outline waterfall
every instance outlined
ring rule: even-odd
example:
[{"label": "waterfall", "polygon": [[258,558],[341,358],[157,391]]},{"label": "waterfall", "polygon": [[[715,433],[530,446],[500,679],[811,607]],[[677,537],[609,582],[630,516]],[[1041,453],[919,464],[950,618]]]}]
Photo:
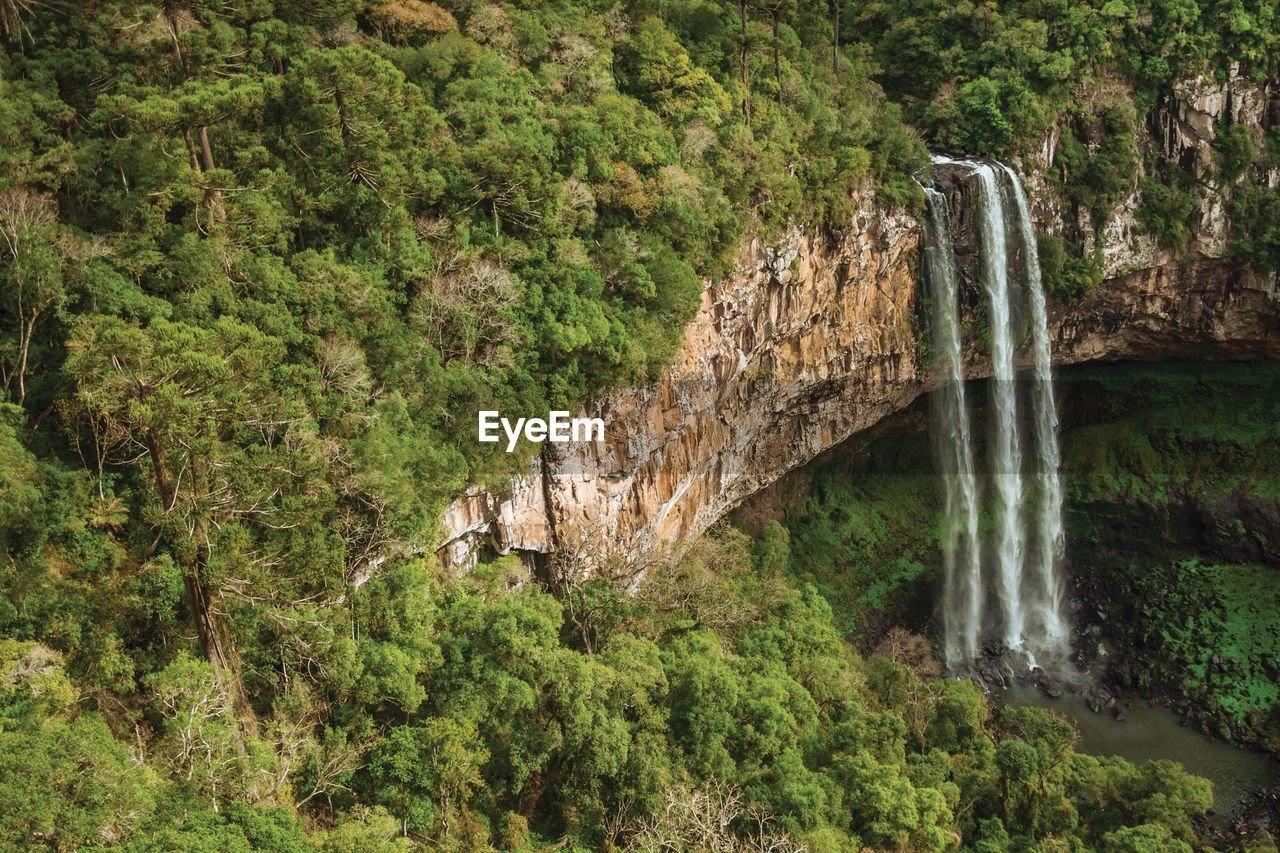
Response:
[{"label": "waterfall", "polygon": [[1062,610],[1063,585],[1057,574],[1066,545],[1062,521],[1063,499],[1060,475],[1060,451],[1057,432],[1058,424],[1052,381],[1051,348],[1048,336],[1046,306],[1036,241],[1026,196],[1015,172],[1006,165],[1001,165],[1012,189],[1023,242],[1028,300],[1030,308],[1034,382],[1032,392],[1035,438],[1038,455],[1037,474],[1039,501],[1037,517],[1038,548],[1031,578],[1030,601],[1037,623],[1038,642],[1033,650],[1043,657],[1060,653],[1067,645],[1069,631]]},{"label": "waterfall", "polygon": [[944,438],[938,443],[945,498],[944,561],[945,565],[944,658],[949,668],[956,670],[976,658],[982,610],[981,558],[978,528],[979,512],[977,486],[965,392],[960,329],[958,290],[946,198],[929,187],[924,252],[924,267],[933,306],[932,340],[940,369],[947,380],[945,387],[933,396],[936,423]]},{"label": "waterfall", "polygon": [[979,191],[980,234],[984,285],[989,300],[988,323],[991,340],[992,398],[995,410],[992,473],[997,496],[995,549],[1004,618],[1004,646],[1015,651],[1022,651],[1025,615],[1021,592],[1021,583],[1024,537],[1021,520],[1022,484],[1022,456],[1017,417],[1015,345],[1008,273],[1005,212],[995,171],[991,166],[980,164],[975,170]]},{"label": "waterfall", "polygon": [[[962,167],[976,182],[981,285],[986,295],[991,364],[991,435],[985,456],[990,479],[993,525],[985,556],[979,530],[979,478],[972,445],[961,347],[959,286],[946,196],[927,188],[924,265],[931,301],[931,338],[943,384],[932,400],[937,425],[935,445],[944,480],[944,563],[943,642],[945,662],[954,673],[968,670],[980,655],[982,643],[994,640],[1029,667],[1067,665],[1069,630],[1063,611],[1063,584],[1058,574],[1064,547],[1060,459],[1045,300],[1029,207],[1015,173],[1009,167],[934,157],[934,164]],[[1025,477],[1019,404],[1017,352],[1023,337],[1015,304],[1024,291],[1009,279],[1010,245],[1021,246],[1034,387],[1030,393],[1032,473]],[[1008,226],[1011,216],[1018,220],[1013,234]],[[989,591],[994,603],[983,602]],[[1024,506],[1034,496],[1035,507]]]}]

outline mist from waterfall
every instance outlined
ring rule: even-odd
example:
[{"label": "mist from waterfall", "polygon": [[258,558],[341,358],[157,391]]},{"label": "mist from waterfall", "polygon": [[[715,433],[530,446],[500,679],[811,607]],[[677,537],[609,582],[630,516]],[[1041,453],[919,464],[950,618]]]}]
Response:
[{"label": "mist from waterfall", "polygon": [[[991,364],[991,433],[981,474],[975,460],[965,388],[958,265],[950,234],[950,215],[946,195],[928,187],[925,228],[924,269],[929,289],[931,342],[942,387],[932,396],[935,424],[935,447],[944,482],[944,597],[942,609],[943,653],[948,668],[956,675],[971,671],[985,644],[998,643],[1008,661],[1062,671],[1069,655],[1069,628],[1063,612],[1063,582],[1059,574],[1064,546],[1060,460],[1045,299],[1029,206],[1015,174],[1009,167],[934,157],[935,164],[961,167],[976,180],[980,283],[985,293]],[[1020,401],[1017,358],[1024,318],[1030,327],[1031,393]],[[993,528],[985,539],[979,533],[983,482],[988,485]],[[1010,254],[1021,248],[1021,283],[1009,280]],[[1030,403],[1031,440],[1024,443],[1020,405]],[[1032,448],[1030,471],[1024,471],[1024,444]],[[1007,223],[1017,221],[1013,234]]]}]

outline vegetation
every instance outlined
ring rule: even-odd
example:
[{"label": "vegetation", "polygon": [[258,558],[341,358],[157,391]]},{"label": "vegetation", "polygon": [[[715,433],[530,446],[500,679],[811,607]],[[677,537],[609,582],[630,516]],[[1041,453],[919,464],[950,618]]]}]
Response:
[{"label": "vegetation", "polygon": [[792,489],[803,488],[804,494],[789,494],[784,533],[791,552],[790,570],[796,582],[814,584],[831,602],[845,634],[869,650],[892,623],[922,628],[927,624],[941,568],[941,502],[926,436],[908,433],[886,435],[863,445],[826,455],[788,478]]},{"label": "vegetation", "polygon": [[[1279,435],[1276,402],[1268,392],[1279,377],[1273,364],[1247,366],[1134,368],[1076,371],[1070,393],[1091,400],[1090,420],[1065,434],[1064,461],[1071,472],[1071,536],[1086,583],[1098,583],[1108,589],[1101,604],[1110,620],[1132,627],[1118,673],[1150,693],[1166,693],[1189,703],[1206,729],[1276,749],[1280,742],[1275,716],[1277,638],[1274,627],[1280,604],[1271,593],[1277,564],[1276,531],[1267,521],[1280,505]],[[1118,524],[1131,532],[1122,538],[1112,535]]]},{"label": "vegetation", "polygon": [[[416,555],[430,548],[442,507],[469,481],[499,483],[512,473],[510,457],[474,440],[472,412],[492,407],[518,417],[578,404],[587,393],[656,376],[670,361],[706,277],[724,274],[745,234],[772,234],[791,219],[843,223],[862,194],[877,191],[888,204],[920,205],[912,173],[925,154],[874,82],[863,51],[838,49],[825,10],[710,3],[683,6],[676,14],[609,3],[492,5],[391,0],[327,3],[1,2],[0,6],[0,456],[0,632],[15,673],[54,659],[74,688],[74,707],[46,715],[50,725],[107,727],[136,758],[115,763],[142,787],[170,777],[221,826],[238,822],[232,803],[277,803],[324,826],[383,825],[365,806],[392,810],[403,833],[489,838],[460,814],[484,813],[501,836],[504,807],[526,820],[546,801],[589,810],[576,817],[546,811],[539,826],[574,826],[599,841],[600,801],[618,807],[622,793],[594,790],[621,772],[616,744],[592,764],[548,768],[559,738],[621,737],[620,730],[548,735],[544,715],[578,701],[568,692],[492,743],[497,710],[533,701],[545,682],[472,685],[464,634],[432,640],[436,618],[479,624],[458,600],[427,596]],[[544,595],[518,620],[557,633],[556,602]],[[190,809],[138,805],[153,838]],[[53,847],[78,847],[53,815],[33,837]],[[445,752],[461,757],[422,777],[419,762]],[[556,674],[571,691],[592,657]],[[428,691],[419,675],[452,665]],[[11,713],[26,720],[28,700],[17,697]]]},{"label": "vegetation", "polygon": [[1199,75],[1219,82],[1236,72],[1259,81],[1274,77],[1278,70],[1280,24],[1274,3],[1263,0],[1146,3],[1123,0],[1092,0],[1083,3],[1031,0],[990,4],[936,0],[880,0],[862,5],[847,36],[867,38],[886,96],[905,105],[904,114],[936,147],[957,153],[1009,157],[1041,154],[1050,138],[1048,177],[1072,208],[1065,233],[1044,259],[1045,280],[1059,297],[1074,298],[1101,279],[1100,255],[1091,250],[1105,221],[1121,203],[1137,192],[1135,212],[1144,229],[1170,250],[1185,246],[1191,235],[1190,218],[1197,195],[1212,201],[1225,194],[1234,229],[1233,254],[1268,272],[1280,268],[1277,189],[1266,186],[1265,171],[1275,165],[1251,150],[1250,129],[1240,125],[1217,128],[1221,174],[1184,163],[1198,173],[1189,174],[1137,141],[1135,132],[1150,110],[1169,103],[1174,82]]},{"label": "vegetation", "polygon": [[[1242,62],[1244,72],[1262,78],[1277,71],[1277,23],[1275,6],[1263,0],[1217,0],[1144,4],[1117,0],[1071,3],[1034,0],[998,4],[947,3],[940,0],[881,0],[863,5],[855,21],[859,31],[871,33],[872,55],[880,70],[879,78],[890,97],[910,105],[907,118],[923,127],[942,145],[962,151],[998,155],[1019,152],[1072,103],[1083,89],[1095,89],[1118,77],[1128,80],[1141,101],[1149,104],[1160,87],[1182,77],[1205,73],[1223,75],[1232,62]],[[1099,119],[1117,106],[1104,100]],[[1076,114],[1093,121],[1090,112]]]},{"label": "vegetation", "polygon": [[[1207,731],[1276,751],[1280,745],[1275,713],[1280,600],[1270,594],[1279,560],[1280,410],[1272,394],[1280,373],[1272,363],[1233,365],[1076,367],[1058,376],[1063,411],[1071,414],[1063,427],[1064,483],[1067,489],[1068,548],[1076,595],[1103,618],[1097,620],[1115,659],[1112,669],[1120,684],[1153,698],[1167,698],[1190,710],[1190,718]],[[919,405],[877,429],[878,437],[851,441],[788,477],[782,525],[764,528],[759,542],[786,541],[792,554],[787,569],[796,582],[813,584],[831,602],[837,622],[848,637],[870,654],[895,624],[930,632],[940,565],[938,520],[941,500],[922,429],[925,406]],[[983,393],[972,395],[981,422]]]},{"label": "vegetation", "polygon": [[[727,274],[744,237],[775,235],[793,221],[840,228],[870,193],[885,207],[919,212],[927,141],[980,154],[1017,153],[1054,120],[1070,117],[1057,175],[1074,203],[1096,214],[1132,188],[1134,103],[1072,113],[1073,92],[1117,73],[1144,91],[1242,59],[1251,75],[1275,72],[1275,11],[1269,2],[992,4],[732,2],[509,2],[398,0],[164,2],[0,1],[0,849],[288,851],[650,849],[660,844],[691,849],[1182,849],[1208,800],[1205,785],[1174,768],[1075,755],[1069,725],[1033,712],[992,713],[972,686],[935,679],[923,640],[887,630],[890,614],[931,578],[935,508],[925,472],[870,468],[856,484],[828,476],[793,516],[752,544],[728,530],[702,543],[633,596],[609,578],[578,585],[572,565],[531,577],[506,559],[446,578],[427,560],[442,507],[469,482],[502,484],[520,461],[475,441],[470,411],[534,416],[666,369],[706,279]],[[1227,138],[1221,167],[1238,182],[1236,221],[1264,221],[1275,192],[1249,188],[1250,148]],[[1046,252],[1049,285],[1061,294],[1087,290],[1101,268],[1061,242]],[[1144,219],[1173,244],[1184,199],[1151,193]],[[1241,256],[1272,269],[1276,239],[1263,227],[1236,242]],[[848,639],[887,645],[863,660]]]},{"label": "vegetation", "polygon": [[0,698],[0,846],[65,849],[96,845],[123,850],[396,850],[420,840],[458,850],[539,850],[566,838],[569,849],[653,849],[654,838],[673,838],[693,850],[709,820],[726,834],[723,849],[955,849],[959,841],[977,850],[1047,841],[1111,850],[1136,831],[1193,841],[1192,819],[1210,805],[1209,785],[1166,763],[1143,766],[1075,754],[1073,726],[1036,708],[991,714],[981,693],[969,682],[940,680],[927,643],[900,630],[887,638],[878,657],[863,661],[842,638],[825,599],[811,586],[794,587],[767,564],[790,556],[776,537],[756,546],[730,528],[703,541],[634,598],[597,579],[560,601],[533,585],[509,591],[515,564],[501,560],[458,580],[435,577],[421,562],[405,561],[364,585],[349,603],[355,640],[308,663],[328,686],[324,691],[293,682],[251,734],[238,722],[232,698],[210,664],[179,650],[147,682],[142,705],[94,711],[77,704],[67,661],[44,644],[7,641],[0,648],[4,690]]},{"label": "vegetation", "polygon": [[1248,500],[1275,501],[1280,498],[1280,461],[1274,453],[1278,441],[1275,400],[1259,390],[1270,388],[1280,375],[1280,369],[1270,361],[1244,364],[1142,366],[1075,368],[1068,376],[1067,393],[1090,398],[1091,406],[1063,439],[1064,464],[1072,471],[1069,500],[1080,505],[1119,500],[1151,506],[1167,505],[1179,494],[1188,495],[1207,506],[1233,496]]},{"label": "vegetation", "polygon": [[1272,718],[1274,709],[1280,704],[1274,664],[1280,649],[1274,617],[1280,612],[1280,601],[1274,593],[1275,567],[1251,565],[1204,565],[1194,558],[1168,566],[1135,566],[1135,592],[1150,601],[1148,619],[1139,622],[1135,643],[1144,651],[1131,665],[1129,673],[1148,688],[1165,689],[1185,698],[1200,711],[1203,726],[1216,733],[1253,740],[1273,751],[1280,747],[1280,735]]},{"label": "vegetation", "polygon": [[1092,260],[1079,257],[1079,248],[1070,244],[1060,236],[1037,235],[1038,254],[1042,270],[1044,286],[1049,293],[1061,299],[1075,299],[1087,293],[1102,282],[1104,275],[1101,263],[1101,244],[1095,241],[1095,256]]},{"label": "vegetation", "polygon": [[1165,247],[1175,249],[1185,245],[1191,236],[1191,217],[1194,211],[1193,197],[1176,183],[1163,181],[1153,178],[1145,178],[1140,182],[1141,202],[1135,214],[1148,231]]}]

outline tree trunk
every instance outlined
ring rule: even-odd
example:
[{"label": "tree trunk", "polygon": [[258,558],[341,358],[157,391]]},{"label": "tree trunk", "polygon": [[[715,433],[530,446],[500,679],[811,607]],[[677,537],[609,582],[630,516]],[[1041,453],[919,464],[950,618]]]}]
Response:
[{"label": "tree trunk", "polygon": [[[188,59],[181,50],[178,22],[172,10],[167,10],[165,16],[172,42],[174,54],[182,70],[184,80],[190,81],[192,77]],[[203,163],[204,171],[211,171],[216,168],[207,131],[207,126],[201,124],[197,129]],[[220,191],[216,189],[206,189],[204,201],[213,221],[221,221],[225,216]],[[184,137],[190,156],[193,168],[198,174],[201,170],[191,138],[189,128],[184,128]]]},{"label": "tree trunk", "polygon": [[749,128],[751,126],[750,99],[750,85],[748,61],[748,29],[747,6],[746,1],[742,0],[740,7],[742,27],[741,66],[742,81],[744,88],[742,108],[745,122]]},{"label": "tree trunk", "polygon": [[[257,733],[256,715],[244,689],[241,662],[232,641],[226,615],[215,606],[200,576],[205,559],[198,555],[189,570],[184,567],[184,584],[190,609],[207,658],[225,680],[241,724],[249,734]],[[203,543],[208,532],[202,522],[196,524],[197,555],[206,554]]]},{"label": "tree trunk", "polygon": [[[147,431],[146,442],[152,461],[156,487],[162,501],[163,507],[166,513],[174,508],[176,495],[174,485],[167,466],[167,456],[163,445],[156,430],[152,428]],[[139,398],[145,397],[145,393],[140,393]]]},{"label": "tree trunk", "polygon": [[335,103],[338,109],[338,114],[340,134],[343,141],[344,148],[350,150],[352,143],[350,129],[347,121],[345,97],[340,87],[335,90]]},{"label": "tree trunk", "polygon": [[[212,221],[219,222],[226,217],[220,190],[216,188],[206,188],[206,205],[209,210]],[[197,131],[205,171],[213,171],[216,167],[208,135],[207,126],[201,124]]]},{"label": "tree trunk", "polygon": [[[203,522],[197,521],[192,536],[197,540],[196,555],[189,564],[182,567],[185,596],[205,656],[228,687],[237,713],[244,728],[251,733],[256,731],[256,716],[244,690],[238,656],[235,652],[224,616],[212,606],[209,593],[200,577],[203,564],[203,544],[208,538]],[[177,488],[168,464],[165,446],[156,429],[147,429],[145,440],[152,462],[156,487],[166,513],[171,512],[177,505]]]},{"label": "tree trunk", "polygon": [[840,74],[839,61],[839,29],[840,7],[840,0],[833,0],[833,51],[832,62],[834,79],[838,83]]},{"label": "tree trunk", "polygon": [[199,174],[201,170],[199,159],[193,142],[191,136],[189,128],[184,128],[183,133],[183,139],[189,154],[190,161],[193,171]]},{"label": "tree trunk", "polygon": [[16,376],[18,384],[18,396],[17,405],[21,407],[25,404],[25,375],[27,367],[30,345],[33,338],[35,329],[44,310],[33,308],[29,320],[24,314],[22,298],[22,285],[18,286],[19,337],[19,356],[16,371]]},{"label": "tree trunk", "polygon": [[198,129],[198,136],[200,143],[204,167],[206,171],[211,171],[216,168],[207,131],[207,126],[201,125]]}]

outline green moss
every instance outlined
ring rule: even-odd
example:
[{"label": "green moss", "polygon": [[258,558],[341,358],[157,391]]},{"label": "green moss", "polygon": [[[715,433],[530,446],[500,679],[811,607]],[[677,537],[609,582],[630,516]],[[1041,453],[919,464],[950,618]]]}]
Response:
[{"label": "green moss", "polygon": [[1069,549],[1078,574],[1106,593],[1102,602],[1111,636],[1126,645],[1118,668],[1144,690],[1173,692],[1187,698],[1210,726],[1273,748],[1280,747],[1280,732],[1272,713],[1280,701],[1280,631],[1280,569],[1249,560],[1265,550],[1267,535],[1239,515],[1247,505],[1252,513],[1270,514],[1280,498],[1280,410],[1273,391],[1280,386],[1280,366],[1269,364],[1092,367],[1064,372],[1060,379],[1068,417],[1078,421],[1063,433],[1069,516]]},{"label": "green moss", "polygon": [[1149,570],[1137,577],[1137,586],[1145,604],[1146,621],[1136,626],[1145,662],[1163,682],[1196,701],[1220,726],[1223,722],[1238,733],[1261,738],[1273,748],[1280,743],[1267,726],[1280,697],[1280,688],[1275,679],[1276,665],[1280,658],[1280,630],[1275,619],[1280,612],[1280,573],[1275,568],[1250,564],[1205,564],[1192,559]]},{"label": "green moss", "polygon": [[1269,500],[1280,498],[1280,404],[1264,391],[1280,381],[1280,366],[1268,363],[1252,365],[1137,367],[1076,370],[1062,377],[1077,387],[1070,394],[1098,409],[1088,423],[1067,431],[1063,437],[1063,455],[1071,501],[1082,503],[1123,499],[1153,506],[1166,503],[1175,492],[1217,499],[1243,486],[1247,496]]},{"label": "green moss", "polygon": [[856,451],[852,460],[841,453],[822,458],[801,472],[811,480],[810,496],[788,508],[786,523],[791,541],[791,572],[796,581],[815,583],[833,603],[843,628],[853,636],[862,636],[871,622],[886,614],[902,616],[922,599],[927,600],[939,571],[939,497],[927,445],[921,436],[891,436],[872,443],[869,447]]}]

